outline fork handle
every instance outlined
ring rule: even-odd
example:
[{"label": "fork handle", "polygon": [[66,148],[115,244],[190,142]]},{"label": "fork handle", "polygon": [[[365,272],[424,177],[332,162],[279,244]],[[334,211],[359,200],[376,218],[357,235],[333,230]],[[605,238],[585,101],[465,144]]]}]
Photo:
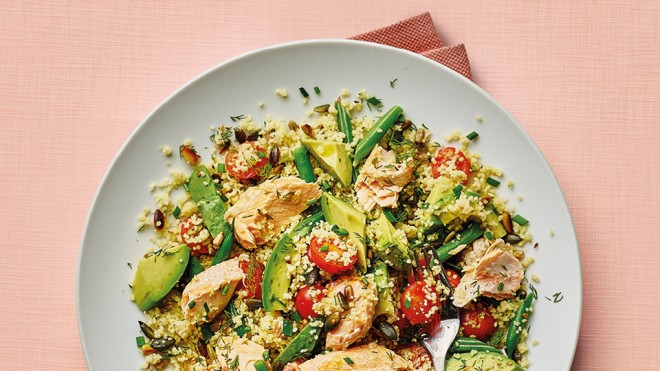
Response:
[{"label": "fork handle", "polygon": [[421,339],[422,343],[431,355],[435,371],[445,371],[445,357],[450,346],[453,342],[459,330],[460,324],[459,319],[453,319],[451,320],[446,320],[441,323],[441,331],[435,336],[428,336]]}]

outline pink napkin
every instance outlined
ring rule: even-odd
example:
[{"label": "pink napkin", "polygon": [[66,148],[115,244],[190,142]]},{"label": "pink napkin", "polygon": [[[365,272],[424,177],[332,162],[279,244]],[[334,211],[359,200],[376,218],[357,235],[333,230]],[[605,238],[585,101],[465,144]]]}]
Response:
[{"label": "pink napkin", "polygon": [[351,39],[372,42],[391,46],[415,52],[427,57],[446,66],[470,79],[471,79],[471,71],[467,53],[463,44],[445,47],[436,31],[433,21],[430,14],[426,12],[391,25],[355,36],[348,38]]}]

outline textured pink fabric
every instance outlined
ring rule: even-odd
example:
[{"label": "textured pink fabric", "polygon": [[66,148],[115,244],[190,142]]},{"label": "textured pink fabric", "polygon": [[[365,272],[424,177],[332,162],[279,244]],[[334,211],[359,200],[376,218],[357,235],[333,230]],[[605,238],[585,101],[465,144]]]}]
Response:
[{"label": "textured pink fabric", "polygon": [[426,12],[385,27],[349,38],[350,39],[359,40],[383,44],[407,50],[421,54],[442,64],[471,79],[471,72],[466,50],[463,44],[450,47],[444,47],[440,38],[436,30],[430,13]]},{"label": "textured pink fabric", "polygon": [[461,42],[469,47],[473,78],[517,118],[543,151],[562,185],[578,231],[584,275],[584,317],[573,370],[660,370],[660,310],[660,254],[656,237],[660,223],[660,2],[651,0],[459,1],[342,0],[322,1],[290,0],[283,2],[253,0],[176,2],[165,0],[127,1],[22,1],[0,0],[0,229],[3,237],[0,260],[1,303],[0,308],[0,370],[84,370],[85,364],[78,336],[75,308],[75,273],[82,228],[91,201],[105,170],[129,134],[156,104],[185,82],[216,63],[248,50],[283,42],[311,38],[345,38],[427,11],[431,12],[446,46]]}]

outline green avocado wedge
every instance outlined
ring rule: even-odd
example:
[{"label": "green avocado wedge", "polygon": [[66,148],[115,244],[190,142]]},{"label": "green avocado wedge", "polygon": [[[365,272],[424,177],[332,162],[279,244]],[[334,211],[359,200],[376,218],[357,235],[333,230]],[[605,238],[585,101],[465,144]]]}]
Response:
[{"label": "green avocado wedge", "polygon": [[265,267],[262,286],[262,302],[265,311],[286,310],[286,303],[285,294],[287,294],[292,278],[288,276],[286,267],[287,263],[287,256],[296,253],[295,244],[293,240],[296,236],[303,236],[309,233],[315,225],[323,219],[323,212],[318,212],[300,222],[291,232],[283,234],[273,250]]},{"label": "green avocado wedge", "polygon": [[158,305],[172,289],[179,280],[186,270],[189,261],[190,253],[188,246],[184,244],[179,246],[160,250],[141,259],[138,263],[134,279],[132,285],[132,291],[136,304],[140,310],[145,311],[152,309]]},{"label": "green avocado wedge", "polygon": [[346,230],[349,234],[348,236],[355,244],[358,251],[358,256],[357,265],[361,272],[365,273],[367,268],[366,247],[364,239],[366,235],[366,215],[334,196],[328,193],[324,193],[321,198],[321,205],[325,219],[330,224]]},{"label": "green avocado wedge", "polygon": [[220,234],[227,232],[230,228],[229,224],[224,220],[224,215],[227,209],[227,205],[222,199],[205,165],[199,165],[194,168],[192,173],[188,182],[188,190],[191,196],[196,203],[205,225],[214,239]]},{"label": "green avocado wedge", "polygon": [[349,187],[352,180],[353,167],[345,144],[340,142],[315,140],[307,139],[302,141],[303,144],[318,163],[320,167],[332,176],[345,187]]},{"label": "green avocado wedge", "polygon": [[311,320],[301,331],[285,348],[273,362],[273,370],[282,370],[285,365],[300,358],[307,357],[311,354],[319,339],[323,326],[323,322],[320,320]]},{"label": "green avocado wedge", "polygon": [[522,371],[526,370],[512,360],[500,353],[482,352],[477,352],[475,353],[462,353],[453,355],[447,359],[445,370],[448,371]]},{"label": "green avocado wedge", "polygon": [[373,222],[374,227],[378,229],[381,233],[381,234],[374,247],[374,255],[378,257],[390,265],[396,270],[405,270],[411,263],[411,255],[407,245],[398,240],[395,236],[396,229],[394,227],[387,218],[384,213],[381,213],[379,217]]}]

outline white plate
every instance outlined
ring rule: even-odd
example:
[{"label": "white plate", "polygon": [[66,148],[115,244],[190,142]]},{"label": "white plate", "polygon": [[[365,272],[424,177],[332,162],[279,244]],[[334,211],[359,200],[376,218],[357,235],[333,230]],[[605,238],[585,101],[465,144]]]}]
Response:
[{"label": "white plate", "polygon": [[[229,122],[230,115],[251,114],[260,123],[267,112],[276,117],[300,119],[315,105],[332,102],[344,87],[354,94],[363,89],[383,99],[384,106],[401,105],[414,123],[426,123],[440,142],[452,129],[460,129],[465,133],[475,130],[480,134],[472,150],[482,154],[485,162],[503,168],[506,175],[500,189],[521,214],[531,221],[530,228],[539,249],[529,248],[529,254],[537,259],[526,274],[536,273],[542,280],[536,286],[540,295],[531,323],[530,340],[539,340],[539,346],[530,346],[531,370],[569,370],[578,338],[582,304],[582,286],[579,250],[570,214],[558,183],[544,157],[516,120],[490,96],[474,84],[456,73],[424,57],[398,49],[354,41],[326,40],[299,42],[271,47],[240,56],[217,66],[192,81],[168,98],[136,129],[117,156],[102,182],[90,211],[80,252],[77,300],[80,335],[89,368],[97,370],[125,370],[138,369],[143,360],[135,345],[135,337],[139,335],[137,322],[143,315],[130,300],[129,284],[135,272],[128,267],[127,262],[135,264],[149,246],[148,237],[136,233],[136,217],[143,207],[154,205],[147,185],[165,178],[171,168],[185,168],[174,153],[169,168],[158,146],[169,145],[175,150],[188,137],[201,149],[207,144],[211,126]],[[298,89],[302,85],[311,94],[311,100],[305,107]],[[288,88],[290,98],[282,99],[273,93],[278,88]],[[559,291],[564,299],[556,303],[545,299]],[[511,191],[506,186],[507,180],[515,180],[515,185]],[[319,86],[323,92],[318,97],[313,91],[313,86]],[[483,116],[483,123],[477,123],[476,115]],[[266,102],[263,110],[258,107],[259,101]],[[524,195],[524,201],[518,202],[517,195]],[[394,89],[389,83],[398,78]],[[208,159],[208,149],[201,154]]]}]

